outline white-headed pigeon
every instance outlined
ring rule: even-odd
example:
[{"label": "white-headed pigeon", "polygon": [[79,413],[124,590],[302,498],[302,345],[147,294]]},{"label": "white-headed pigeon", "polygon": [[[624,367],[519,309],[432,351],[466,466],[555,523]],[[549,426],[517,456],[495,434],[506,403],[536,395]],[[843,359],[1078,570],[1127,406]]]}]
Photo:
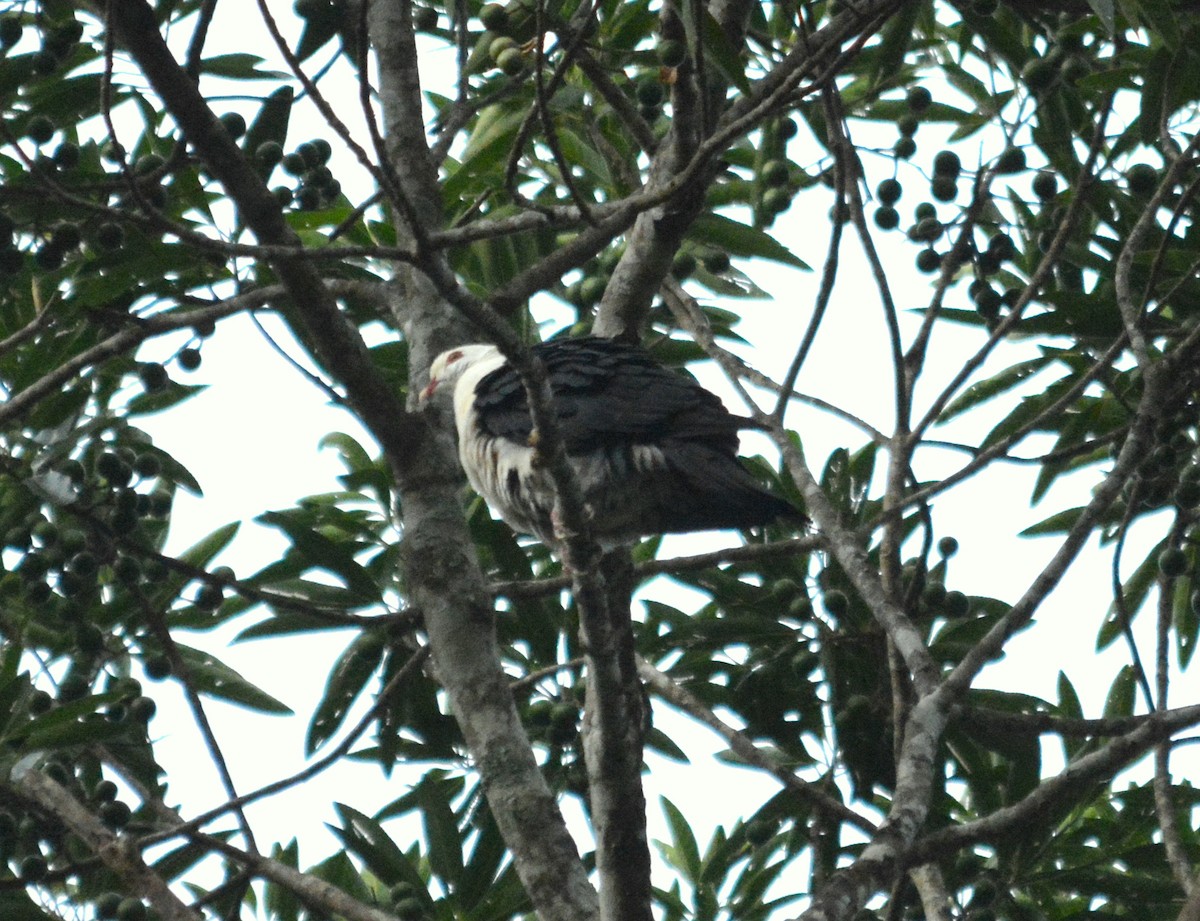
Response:
[{"label": "white-headed pigeon", "polygon": [[[553,340],[532,347],[547,371],[564,447],[581,487],[594,536],[606,546],[617,546],[651,534],[760,526],[781,517],[804,518],[794,506],[764,489],[737,460],[738,430],[755,426],[755,422],[729,413],[718,398],[689,377],[661,366],[644,349],[608,339],[590,337]],[[526,392],[518,375],[494,345],[472,344],[445,351],[434,360],[423,400],[452,386],[461,463],[471,484],[512,528],[552,543],[556,540],[553,515],[555,492],[549,473],[536,456]]]}]

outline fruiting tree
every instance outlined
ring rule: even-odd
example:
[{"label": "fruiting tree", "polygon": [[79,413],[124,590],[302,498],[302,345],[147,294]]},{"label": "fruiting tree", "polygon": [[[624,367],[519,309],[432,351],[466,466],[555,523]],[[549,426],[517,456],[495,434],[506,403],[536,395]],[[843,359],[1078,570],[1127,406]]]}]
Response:
[{"label": "fruiting tree", "polygon": [[[266,0],[22,0],[0,14],[0,440],[0,917],[6,919],[621,919],[1200,917],[1196,792],[1179,766],[1200,706],[1180,691],[1200,630],[1197,265],[1200,19],[1185,0],[854,0],[801,2],[299,0],[294,7]],[[542,421],[555,409],[529,342],[582,332],[639,338],[662,362],[725,377],[731,405],[763,425],[774,458],[747,461],[758,478],[805,509],[812,526],[775,525],[685,557],[657,538],[604,556],[593,542],[550,424],[537,432],[570,530],[555,550],[514,534],[464,491],[446,415],[417,407],[433,356],[465,341],[495,342],[519,371]],[[329,436],[345,468],[337,489],[259,511],[287,548],[258,571],[240,571],[232,524],[182,552],[167,552],[180,492],[200,491],[188,465],[205,450],[241,451],[221,430],[196,434],[194,455],[157,446],[149,431],[200,389],[187,380],[242,315],[288,330],[296,363],[368,433]],[[277,677],[297,636],[318,634],[339,650],[327,678],[296,669],[287,681],[324,687],[303,721],[310,764],[253,790],[227,769],[215,700],[278,720],[288,705],[224,663],[213,633],[253,641],[265,675]],[[379,799],[367,809],[313,802],[340,849],[318,858],[304,840],[265,840],[249,815],[258,801],[367,760],[380,769]],[[189,776],[162,770],[156,710],[169,690],[186,698],[202,768],[222,778],[225,803],[211,810],[188,797]],[[651,766],[678,757],[681,714],[711,726],[728,751],[688,769],[711,790],[712,820],[673,806]],[[1048,662],[1011,643],[1033,620],[1073,624]],[[750,813],[725,813],[722,790],[753,772],[774,784]],[[1029,686],[991,688],[986,669],[1007,650],[1028,671]],[[964,507],[995,492],[1025,520],[1013,528]],[[971,555],[995,571],[1032,547],[1037,565],[986,583]],[[1103,592],[1055,592],[1083,564]],[[1107,687],[1091,702],[1060,667]],[[646,815],[666,812],[664,841],[649,841]],[[1008,470],[1033,471],[1018,495]]]}]

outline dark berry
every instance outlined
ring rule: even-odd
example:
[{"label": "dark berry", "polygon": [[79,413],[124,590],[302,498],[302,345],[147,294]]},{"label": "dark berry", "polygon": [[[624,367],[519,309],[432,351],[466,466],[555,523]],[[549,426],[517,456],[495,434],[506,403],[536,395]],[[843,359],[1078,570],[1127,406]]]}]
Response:
[{"label": "dark berry", "polygon": [[413,26],[416,31],[421,32],[431,32],[437,27],[438,21],[438,11],[430,7],[416,7],[413,12]]},{"label": "dark berry", "polygon": [[771,214],[777,214],[787,210],[791,203],[791,197],[787,190],[780,188],[770,188],[763,193],[761,201],[764,210]]},{"label": "dark berry", "polygon": [[257,162],[261,165],[268,167],[273,167],[281,162],[284,156],[283,149],[281,145],[276,141],[264,141],[255,150],[254,155]]},{"label": "dark berry", "polygon": [[139,898],[124,898],[119,905],[116,916],[117,921],[145,921],[148,916],[148,910],[145,904]]},{"label": "dark berry", "polygon": [[145,696],[136,696],[129,703],[129,716],[137,722],[148,723],[154,715],[156,711],[156,705],[153,699]]},{"label": "dark berry", "polygon": [[18,15],[6,15],[0,18],[0,48],[8,49],[17,44],[21,39],[23,32],[23,25]]},{"label": "dark berry", "polygon": [[876,196],[883,205],[893,205],[900,199],[902,192],[902,187],[899,181],[893,178],[889,178],[880,182],[876,191]]},{"label": "dark berry", "polygon": [[165,165],[166,161],[161,155],[154,153],[148,153],[139,157],[133,165],[133,170],[136,175],[141,176],[145,176],[156,172],[162,169]]},{"label": "dark berry", "polygon": [[52,139],[57,129],[55,123],[48,117],[44,115],[35,115],[29,119],[26,128],[26,135],[35,143],[39,145],[47,143]]},{"label": "dark berry", "polygon": [[1051,172],[1043,171],[1037,173],[1033,180],[1032,187],[1035,194],[1041,201],[1046,201],[1054,198],[1057,193],[1058,184],[1056,175]]},{"label": "dark berry", "polygon": [[958,190],[956,180],[954,176],[947,174],[935,174],[931,182],[931,193],[932,197],[939,201],[947,202],[952,201],[956,198]]},{"label": "dark berry", "polygon": [[672,263],[672,275],[678,280],[682,280],[688,277],[695,271],[696,265],[696,258],[692,253],[685,251],[678,251],[675,256]]},{"label": "dark berry", "polygon": [[763,164],[761,175],[763,183],[769,187],[782,187],[787,185],[790,174],[789,164],[783,160],[770,160]]},{"label": "dark berry", "polygon": [[893,147],[893,153],[897,159],[909,159],[915,154],[917,147],[915,140],[911,137],[907,136],[903,136],[898,138]]},{"label": "dark berry", "polygon": [[916,261],[916,265],[919,271],[927,274],[935,272],[940,268],[941,262],[941,258],[939,254],[930,247],[919,252]]},{"label": "dark berry", "polygon": [[18,878],[24,882],[37,882],[45,878],[48,872],[48,865],[46,860],[41,854],[33,854],[23,858],[18,867]]},{"label": "dark berry", "polygon": [[922,86],[918,86],[910,89],[906,95],[906,102],[909,108],[914,112],[919,114],[927,110],[932,103],[932,94],[928,89]]},{"label": "dark berry", "polygon": [[281,162],[283,170],[290,175],[299,176],[306,172],[308,167],[303,156],[298,152],[287,153],[282,159]]},{"label": "dark berry", "polygon": [[177,360],[181,368],[186,371],[195,371],[201,366],[202,358],[200,350],[193,347],[188,347],[181,350],[177,356]]},{"label": "dark berry", "polygon": [[874,212],[874,222],[880,229],[887,230],[895,229],[899,225],[900,217],[898,211],[893,207],[889,205],[883,205]]},{"label": "dark berry", "polygon": [[1149,164],[1141,163],[1130,167],[1126,174],[1126,179],[1130,192],[1138,196],[1149,197],[1156,189],[1159,179],[1159,172]]},{"label": "dark berry", "polygon": [[202,610],[209,611],[216,610],[221,604],[223,600],[223,591],[220,586],[212,583],[204,583],[197,592],[195,603],[196,607]]},{"label": "dark berry", "polygon": [[64,170],[69,170],[78,165],[80,158],[79,146],[73,143],[63,141],[55,150],[53,156],[53,160],[57,167]]},{"label": "dark berry", "polygon": [[112,251],[119,249],[123,246],[125,239],[125,233],[123,228],[120,224],[113,222],[104,222],[97,227],[96,236],[97,245],[102,249]]},{"label": "dark berry", "polygon": [[931,243],[940,238],[944,231],[944,226],[936,217],[928,217],[920,219],[909,234],[914,241]]},{"label": "dark berry", "polygon": [[497,3],[489,3],[480,8],[479,19],[484,28],[490,31],[502,34],[506,32],[510,23],[509,15],[503,4]]},{"label": "dark berry", "polygon": [[52,271],[61,267],[65,260],[65,251],[48,242],[35,252],[34,257],[35,264],[41,269],[47,271]]},{"label": "dark berry", "polygon": [[82,235],[78,226],[70,222],[65,222],[56,226],[52,232],[50,241],[53,246],[65,252],[76,249],[82,243]]},{"label": "dark berry", "polygon": [[1022,148],[1010,147],[1003,151],[996,162],[997,173],[1006,174],[1018,173],[1027,169],[1027,160],[1025,152]]},{"label": "dark berry", "polygon": [[961,160],[955,152],[950,150],[941,150],[934,156],[933,166],[935,175],[945,175],[953,177],[957,177],[961,171]]},{"label": "dark berry", "polygon": [[154,362],[141,363],[138,369],[138,376],[144,388],[151,392],[163,389],[167,386],[170,380],[168,372],[162,364]]},{"label": "dark berry", "polygon": [[663,84],[655,77],[649,77],[639,81],[636,86],[635,94],[639,103],[643,106],[652,107],[660,105],[663,101],[665,94]]},{"label": "dark berry", "polygon": [[729,255],[721,251],[713,251],[703,255],[702,260],[705,270],[713,274],[721,274],[729,270],[731,263]]},{"label": "dark berry", "polygon": [[1188,559],[1185,551],[1179,548],[1173,547],[1161,552],[1158,559],[1158,566],[1160,571],[1165,577],[1174,578],[1184,575],[1188,567]]}]

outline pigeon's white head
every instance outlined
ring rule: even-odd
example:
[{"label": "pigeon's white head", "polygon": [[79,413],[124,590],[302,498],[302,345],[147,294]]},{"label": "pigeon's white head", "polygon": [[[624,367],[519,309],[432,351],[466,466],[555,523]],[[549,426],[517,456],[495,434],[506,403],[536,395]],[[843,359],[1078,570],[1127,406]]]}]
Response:
[{"label": "pigeon's white head", "polygon": [[420,395],[420,402],[423,406],[439,391],[444,392],[457,388],[458,383],[470,372],[471,392],[481,378],[505,363],[503,357],[495,346],[488,344],[467,344],[446,351],[438,355],[431,364],[429,383]]}]

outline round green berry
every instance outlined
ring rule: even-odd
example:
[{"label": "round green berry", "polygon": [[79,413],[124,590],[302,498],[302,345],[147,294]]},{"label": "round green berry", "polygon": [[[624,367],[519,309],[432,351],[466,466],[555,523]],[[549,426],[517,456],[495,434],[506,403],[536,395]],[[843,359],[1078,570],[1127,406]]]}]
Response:
[{"label": "round green berry", "polygon": [[672,39],[663,39],[658,44],[655,50],[657,59],[663,67],[676,68],[680,66],[686,58],[687,50],[686,46],[683,42]]},{"label": "round green berry", "polygon": [[1186,573],[1189,564],[1186,552],[1182,548],[1172,547],[1164,550],[1160,553],[1158,560],[1158,567],[1163,576],[1170,578],[1178,578]]}]

